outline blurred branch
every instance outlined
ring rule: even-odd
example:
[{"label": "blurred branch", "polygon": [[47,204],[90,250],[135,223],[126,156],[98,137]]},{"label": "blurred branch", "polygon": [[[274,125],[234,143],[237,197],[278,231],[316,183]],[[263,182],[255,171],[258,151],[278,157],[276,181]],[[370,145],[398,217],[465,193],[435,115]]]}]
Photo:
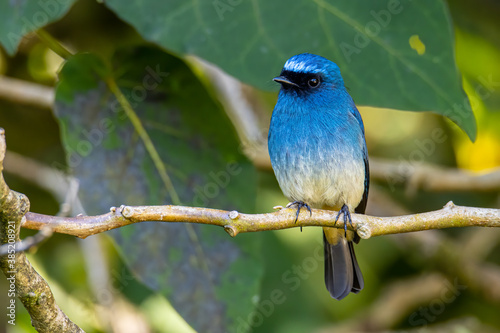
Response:
[{"label": "blurred branch", "polygon": [[41,229],[36,235],[26,238],[20,241],[13,244],[4,244],[0,246],[0,256],[3,256],[9,254],[9,252],[21,252],[26,251],[38,245],[50,237],[53,233],[51,227],[47,227]]},{"label": "blurred branch", "polygon": [[381,290],[379,298],[371,305],[367,311],[361,313],[347,323],[345,331],[361,331],[365,328],[370,331],[387,330],[395,326],[411,314],[414,309],[421,305],[428,304],[435,299],[439,299],[444,290],[453,285],[442,274],[436,273],[431,273],[393,282]]},{"label": "blurred branch", "polygon": [[[431,260],[435,262],[438,268],[449,276],[457,277],[475,292],[483,297],[483,298],[496,303],[500,302],[500,269],[497,265],[485,261],[485,256],[496,246],[498,238],[500,234],[495,230],[490,230],[487,234],[476,230],[472,230],[460,238],[456,239],[449,237],[443,237]],[[483,242],[480,246],[475,240],[471,245],[470,240],[479,237],[483,237]]]},{"label": "blurred branch", "polygon": [[4,76],[0,76],[0,98],[12,102],[25,105],[48,109],[52,108],[54,100],[54,90],[53,88],[27,81],[17,79]]},{"label": "blurred branch", "polygon": [[492,191],[500,189],[500,168],[496,168],[487,172],[479,173],[475,173],[460,169],[452,168],[447,168],[421,163],[414,165],[388,160],[376,158],[370,158],[370,173],[373,179],[381,181],[386,181],[392,186],[398,183],[406,183],[408,189],[410,194],[420,188],[429,191],[439,192],[446,191]]},{"label": "blurred branch", "polygon": [[495,248],[497,244],[500,244],[500,230],[493,232],[487,229],[476,229],[462,235],[461,235],[460,239],[456,239],[456,241],[460,246],[463,252],[462,257],[464,260],[468,260],[481,261],[485,260],[488,254],[492,252]]},{"label": "blurred branch", "polygon": [[[446,191],[454,192],[459,191],[477,192],[496,191],[500,190],[500,168],[491,169],[487,172],[477,173],[455,168],[448,168],[422,163],[413,164],[392,160],[370,157],[370,179],[388,183],[391,188],[398,184],[406,184],[407,189],[407,193],[411,195],[419,189],[423,189],[427,191],[441,192]],[[247,155],[258,169],[268,170],[272,169],[269,156],[267,152],[267,146],[262,145],[254,148]]]},{"label": "blurred branch", "polygon": [[[53,106],[55,98],[54,88],[39,84],[14,78],[3,76],[0,75],[0,98],[14,103],[42,108],[51,109]],[[43,41],[56,53],[63,58],[66,59],[72,54],[66,49],[49,34],[42,29],[39,29],[37,33],[38,37]]]},{"label": "blurred branch", "polygon": [[365,214],[369,215],[378,216],[392,216],[407,215],[413,213],[405,208],[387,193],[387,191],[384,191],[383,187],[378,184],[370,184],[370,198],[367,205]]},{"label": "blurred branch", "polygon": [[[431,232],[394,235],[391,239],[400,240],[399,244],[408,252],[402,254],[408,261],[412,261],[412,255],[418,258],[419,266],[436,267],[439,271],[393,282],[380,291],[378,298],[368,309],[359,313],[354,317],[342,324],[330,327],[321,331],[344,332],[385,332],[404,323],[413,325],[422,320],[427,320],[427,324],[431,324],[433,320],[429,320],[427,309],[437,302],[445,305],[452,302],[462,294],[464,290],[470,290],[480,293],[482,297],[495,303],[500,300],[500,270],[496,265],[487,263],[481,261],[485,251],[481,251],[480,255],[475,254],[469,255],[470,246],[464,246],[465,239],[455,239],[435,230]],[[484,242],[497,244],[493,237],[498,237],[498,232],[486,229],[476,229],[466,234],[470,239],[470,233],[475,232],[484,236],[488,233],[497,235],[489,238],[484,238]],[[489,244],[484,246],[489,249],[493,246]]]},{"label": "blurred branch", "polygon": [[[424,320],[426,321],[425,325],[411,325],[412,327],[404,330],[372,329],[360,328],[355,325],[335,325],[319,329],[314,333],[347,333],[356,332],[360,333],[364,332],[377,333],[388,333],[392,332],[397,333],[451,333],[464,332],[499,333],[497,329],[482,323],[478,318],[472,317],[463,317],[463,318],[448,320],[443,322],[435,323],[431,320]],[[430,313],[425,313],[426,318],[434,318],[434,316]],[[426,311],[431,312],[431,309]]]},{"label": "blurred branch", "polygon": [[[498,333],[498,330],[481,322],[478,318],[472,317],[465,317],[463,318],[453,319],[441,323],[430,325],[423,327],[415,327],[404,332],[408,333],[445,333],[470,332],[493,333]],[[386,331],[382,331],[381,333],[386,333]]]},{"label": "blurred branch", "polygon": [[[302,210],[297,223],[295,217],[296,210],[292,208],[281,208],[278,212],[263,214],[243,214],[236,211],[227,211],[205,208],[165,205],[167,206],[130,206],[112,207],[110,213],[97,216],[83,216],[68,218],[31,213],[27,213],[23,220],[22,227],[30,229],[40,229],[48,225],[56,232],[68,234],[83,238],[88,236],[134,223],[148,221],[197,223],[221,226],[233,237],[239,233],[281,229],[310,226],[321,226],[343,228],[343,219],[336,220],[337,215],[336,211],[314,209],[311,217],[307,211]],[[351,213],[353,226],[347,226],[351,230],[356,230],[360,237],[366,239],[373,236],[445,228],[471,226],[500,227],[500,209],[493,209],[457,206],[450,201],[443,209],[431,212],[393,217],[377,217]]]},{"label": "blurred branch", "polygon": [[63,203],[67,201],[68,192],[73,195],[73,189],[78,187],[78,180],[57,169],[48,166],[35,160],[11,151],[7,151],[4,163],[4,170],[9,173],[31,182],[51,193],[55,197],[57,201]]},{"label": "blurred branch", "polygon": [[227,74],[218,67],[201,58],[193,56],[188,56],[187,60],[197,66],[201,66],[205,75],[207,76],[213,86],[217,91],[217,98],[221,100],[225,110],[236,129],[241,141],[246,142],[254,142],[259,141],[262,133],[259,129],[259,124],[258,119],[255,113],[256,109],[261,106],[256,104],[256,97],[252,95],[249,99],[248,96],[253,90],[237,79]]},{"label": "blurred branch", "polygon": [[[329,327],[321,332],[385,332],[404,323],[414,324],[422,319],[428,319],[426,310],[438,301],[442,304],[447,304],[452,302],[462,294],[464,290],[471,290],[480,293],[482,297],[495,303],[500,300],[500,270],[496,265],[487,263],[481,261],[485,251],[481,251],[480,257],[476,254],[469,255],[470,246],[464,245],[465,239],[457,239],[449,237],[438,230],[423,233],[399,234],[391,238],[404,249],[403,256],[410,262],[414,261],[412,256],[418,257],[418,267],[436,267],[440,272],[434,272],[392,282],[386,287],[381,290],[377,299],[367,310],[360,312],[355,316],[341,324]],[[493,242],[493,244],[483,245],[489,249],[497,243],[494,238],[498,236],[500,230],[482,229],[477,228],[467,233],[467,238],[477,238],[471,232],[483,235],[488,234],[496,234],[492,237],[484,238],[484,242]]]},{"label": "blurred branch", "polygon": [[[9,281],[15,288],[15,293],[31,316],[31,323],[38,332],[84,332],[69,319],[57,305],[49,286],[43,278],[33,269],[24,252],[16,252],[14,244],[20,242],[19,233],[23,216],[29,209],[29,201],[25,195],[12,191],[5,182],[2,173],[0,173],[0,244],[9,244],[8,255],[0,257],[0,267]],[[4,130],[0,128],[0,172],[2,172],[6,148]],[[15,322],[15,316],[11,319]]]},{"label": "blurred branch", "polygon": [[450,280],[457,278],[471,289],[482,297],[496,303],[500,302],[500,267],[491,263],[485,262],[485,258],[495,247],[500,236],[500,229],[481,229],[477,228],[469,231],[459,238],[450,237],[443,233],[433,232],[396,235],[399,237],[393,239],[398,240],[397,244],[406,251],[405,258],[413,257],[420,265],[435,266],[442,273],[446,274]]}]

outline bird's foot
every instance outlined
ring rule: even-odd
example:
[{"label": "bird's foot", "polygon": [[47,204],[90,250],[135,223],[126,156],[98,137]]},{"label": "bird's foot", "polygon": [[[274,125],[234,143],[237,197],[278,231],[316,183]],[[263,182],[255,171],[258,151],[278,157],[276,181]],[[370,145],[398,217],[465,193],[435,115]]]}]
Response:
[{"label": "bird's foot", "polygon": [[[311,217],[312,215],[312,211],[309,205],[306,203],[302,201],[295,201],[293,202],[289,202],[291,203],[287,204],[286,208],[289,208],[296,205],[297,209],[295,222],[296,224],[300,213],[301,208],[306,207],[310,214]],[[300,227],[301,232],[302,231],[302,227]]]},{"label": "bird's foot", "polygon": [[336,217],[335,222],[337,222],[341,214],[343,214],[344,218],[344,228],[345,236],[347,236],[347,224],[348,220],[352,228],[353,227],[352,220],[349,209],[346,204],[344,204],[338,213]]}]

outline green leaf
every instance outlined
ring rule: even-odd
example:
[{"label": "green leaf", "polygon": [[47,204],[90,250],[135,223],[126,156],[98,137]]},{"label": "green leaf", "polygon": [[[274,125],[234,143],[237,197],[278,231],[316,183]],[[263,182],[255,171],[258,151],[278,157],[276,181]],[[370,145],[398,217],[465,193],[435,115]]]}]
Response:
[{"label": "green leaf", "polygon": [[347,86],[358,104],[415,111],[433,111],[447,116],[456,123],[474,140],[476,133],[475,120],[466,95],[462,89],[460,76],[455,65],[454,52],[454,39],[448,11],[443,1],[427,0],[418,1],[402,0],[349,1],[305,0],[292,2],[285,0],[266,1],[258,0],[253,1],[231,0],[195,1],[174,0],[163,2],[152,0],[140,0],[129,2],[110,0],[105,3],[120,17],[135,27],[143,37],[178,53],[195,54],[215,64],[239,79],[263,89],[273,89],[271,78],[279,73],[286,59],[295,54],[306,52],[319,54],[336,62],[341,69]]},{"label": "green leaf", "polygon": [[[135,110],[157,149],[183,205],[202,206],[253,212],[256,198],[256,174],[253,166],[239,151],[239,142],[230,121],[195,76],[182,61],[155,48],[142,47],[120,51],[112,61],[115,69],[114,79]],[[127,226],[110,232],[126,262],[141,281],[154,290],[163,293],[190,325],[202,332],[234,331],[239,318],[245,318],[252,313],[263,270],[260,258],[260,236],[256,234],[239,236],[233,240],[219,227],[178,223],[148,223]],[[135,205],[169,204],[170,197],[143,143],[104,82],[103,75],[113,75],[100,59],[90,54],[79,54],[68,60],[62,69],[56,93],[56,109],[68,155],[68,161],[80,183],[80,196],[88,214],[100,214],[119,204]]]},{"label": "green leaf", "polygon": [[67,0],[63,1],[53,0],[27,1],[23,0],[6,0],[0,2],[0,42],[9,55],[14,55],[23,36],[59,19],[64,16],[75,1],[76,0]]}]

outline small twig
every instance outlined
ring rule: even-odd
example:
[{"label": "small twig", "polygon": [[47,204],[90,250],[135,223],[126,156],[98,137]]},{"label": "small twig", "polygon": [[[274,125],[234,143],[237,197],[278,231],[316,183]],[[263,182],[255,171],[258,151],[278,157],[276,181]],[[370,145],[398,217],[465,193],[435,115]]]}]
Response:
[{"label": "small twig", "polygon": [[57,202],[66,202],[67,200],[68,193],[72,193],[68,189],[72,190],[75,186],[77,187],[78,180],[57,169],[47,166],[47,165],[35,160],[11,151],[7,151],[4,163],[4,171],[29,181],[46,190],[56,197]]},{"label": "small twig", "polygon": [[3,244],[0,248],[0,256],[3,256],[9,254],[9,252],[21,252],[26,251],[40,244],[50,237],[53,233],[51,228],[48,226],[41,229],[38,233],[33,236],[25,238],[25,239],[14,244]]},{"label": "small twig", "polygon": [[68,180],[68,188],[64,200],[60,205],[60,209],[57,215],[60,216],[72,216],[72,212],[76,210],[76,208],[81,206],[78,196],[79,184],[78,178],[74,178],[68,177],[67,182]]},{"label": "small twig", "polygon": [[[424,163],[419,163],[414,165],[406,164],[399,161],[370,157],[370,175],[371,179],[388,184],[391,189],[398,185],[406,185],[408,194],[413,194],[416,190],[421,189],[432,192],[455,192],[459,191],[476,192],[500,191],[500,167],[483,172],[472,172],[455,168],[447,168]],[[265,170],[271,170],[271,165],[269,156],[267,152],[267,147],[263,145],[259,145],[247,154],[257,168]]]},{"label": "small twig", "polygon": [[[321,226],[343,228],[343,221],[335,222],[336,211],[314,209],[311,217],[308,212],[301,212],[299,219],[295,224],[296,209],[283,209],[276,212],[264,214],[243,214],[236,211],[227,211],[205,208],[165,205],[167,206],[123,206],[119,208],[112,207],[110,213],[97,216],[83,216],[71,218],[67,218],[31,213],[27,213],[23,221],[22,227],[30,229],[40,229],[47,225],[51,226],[55,232],[68,234],[83,238],[106,231],[134,223],[148,221],[171,222],[179,222],[209,224],[223,227],[233,237],[239,233],[292,228],[310,226]],[[425,213],[393,217],[377,217],[358,214],[351,214],[354,227],[348,226],[350,230],[356,230],[360,237],[366,239],[374,236],[444,228],[472,226],[495,227],[500,227],[500,209],[493,209],[456,206],[450,201],[443,209]]]}]

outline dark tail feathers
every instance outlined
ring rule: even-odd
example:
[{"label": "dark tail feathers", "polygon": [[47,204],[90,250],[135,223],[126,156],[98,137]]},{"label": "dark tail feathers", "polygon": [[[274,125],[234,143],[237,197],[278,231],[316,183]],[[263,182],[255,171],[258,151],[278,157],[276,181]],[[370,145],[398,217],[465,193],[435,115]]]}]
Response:
[{"label": "dark tail feathers", "polygon": [[334,299],[340,300],[347,296],[350,292],[357,293],[364,288],[364,282],[362,274],[357,262],[353,246],[353,242],[347,240],[343,237],[340,238],[338,243],[334,245],[329,244],[324,233],[323,233],[325,264],[325,281],[326,287]]}]

